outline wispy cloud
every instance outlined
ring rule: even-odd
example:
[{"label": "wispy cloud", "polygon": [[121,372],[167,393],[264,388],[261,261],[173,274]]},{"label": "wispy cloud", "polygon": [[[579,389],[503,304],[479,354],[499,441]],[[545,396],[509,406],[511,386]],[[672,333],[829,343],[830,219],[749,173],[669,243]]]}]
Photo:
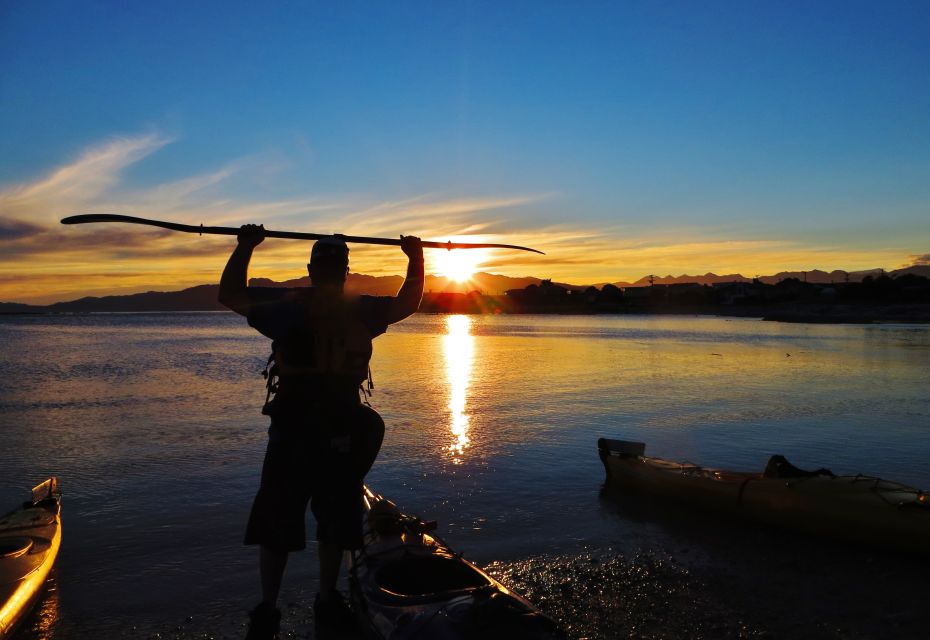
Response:
[{"label": "wispy cloud", "polygon": [[907,266],[926,266],[930,265],[930,253],[919,255],[913,255],[909,256],[910,260],[910,264]]},{"label": "wispy cloud", "polygon": [[493,221],[480,219],[496,212],[502,215],[504,210],[530,205],[546,198],[545,194],[498,197],[481,197],[445,199],[435,194],[427,194],[404,200],[381,202],[359,209],[342,216],[340,220],[347,230],[343,233],[371,235],[373,229],[382,234],[396,235],[417,233],[423,236],[456,236],[475,233],[478,228],[487,228],[493,225]]},{"label": "wispy cloud", "polygon": [[17,240],[41,233],[44,228],[40,226],[19,220],[15,220],[4,217],[0,217],[0,242],[13,240]]},{"label": "wispy cloud", "polygon": [[163,211],[173,211],[189,205],[191,198],[199,196],[210,188],[218,185],[237,173],[237,168],[232,165],[206,174],[189,177],[176,181],[155,186],[149,189],[128,194],[132,199],[135,206],[148,207],[156,207]]},{"label": "wispy cloud", "polygon": [[141,136],[115,139],[86,151],[77,160],[59,168],[40,180],[31,183],[11,186],[0,190],[0,211],[6,217],[15,219],[50,222],[79,208],[94,203],[116,185],[123,169],[168,144],[171,140],[153,133]]}]

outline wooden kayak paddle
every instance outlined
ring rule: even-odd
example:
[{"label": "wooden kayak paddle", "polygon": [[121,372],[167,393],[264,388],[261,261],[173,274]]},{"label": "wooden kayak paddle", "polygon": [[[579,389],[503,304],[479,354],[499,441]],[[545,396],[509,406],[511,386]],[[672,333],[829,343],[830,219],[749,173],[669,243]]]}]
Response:
[{"label": "wooden kayak paddle", "polygon": [[[152,226],[187,233],[222,235],[239,235],[240,228],[181,224],[156,220],[145,219],[132,216],[113,214],[83,214],[63,218],[60,223],[69,225],[76,224],[115,222]],[[323,234],[300,232],[265,230],[265,237],[290,239],[315,240],[334,235],[349,243],[401,246],[400,239],[373,237],[349,236],[338,234]],[[428,248],[455,249],[495,248],[527,251],[545,255],[542,251],[517,245],[490,243],[466,243],[456,242],[422,241],[422,246]]]}]

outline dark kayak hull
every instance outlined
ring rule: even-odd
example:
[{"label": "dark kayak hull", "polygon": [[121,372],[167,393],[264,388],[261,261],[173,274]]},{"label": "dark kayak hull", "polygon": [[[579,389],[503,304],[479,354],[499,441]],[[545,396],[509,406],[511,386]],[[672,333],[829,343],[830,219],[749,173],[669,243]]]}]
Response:
[{"label": "dark kayak hull", "polygon": [[0,518],[0,640],[9,638],[35,604],[54,565],[61,541],[60,498],[56,478],[51,478],[33,489],[33,499]]},{"label": "dark kayak hull", "polygon": [[802,477],[768,477],[762,473],[728,471],[645,456],[643,444],[602,439],[598,441],[599,454],[607,474],[608,483],[623,490],[652,495],[701,509],[734,514],[763,523],[835,540],[843,540],[902,550],[926,555],[930,553],[930,498],[924,491],[895,482],[869,476],[810,475]]},{"label": "dark kayak hull", "polygon": [[553,622],[526,600],[454,552],[431,531],[436,525],[403,514],[390,502],[366,489],[366,507],[365,544],[361,550],[351,553],[350,580],[353,602],[363,624],[376,637],[388,640],[427,638],[438,640],[490,640],[496,638],[512,640],[553,640],[565,637]]}]

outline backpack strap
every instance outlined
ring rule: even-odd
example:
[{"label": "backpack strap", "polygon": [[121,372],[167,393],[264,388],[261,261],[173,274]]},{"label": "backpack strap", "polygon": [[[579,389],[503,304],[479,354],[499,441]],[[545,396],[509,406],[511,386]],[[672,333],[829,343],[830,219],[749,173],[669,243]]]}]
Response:
[{"label": "backpack strap", "polygon": [[278,390],[279,386],[278,366],[275,360],[275,354],[273,350],[268,359],[262,372],[262,376],[266,381],[266,399],[261,412],[264,415],[271,415],[274,404],[274,397]]}]

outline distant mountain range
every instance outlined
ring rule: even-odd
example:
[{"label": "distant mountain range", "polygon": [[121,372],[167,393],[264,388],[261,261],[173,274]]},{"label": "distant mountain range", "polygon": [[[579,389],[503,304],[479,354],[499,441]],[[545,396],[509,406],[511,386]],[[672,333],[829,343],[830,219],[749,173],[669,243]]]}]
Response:
[{"label": "distant mountain range", "polygon": [[[46,313],[207,311],[226,310],[217,302],[218,284],[194,286],[180,291],[143,293],[97,297],[85,297],[76,300],[45,305],[33,305],[18,303],[0,303],[0,313]],[[447,292],[465,293],[476,290],[487,295],[503,295],[507,290],[524,288],[533,284],[539,284],[544,280],[533,277],[511,277],[483,272],[476,274],[469,283],[457,283],[440,276],[426,276],[425,291],[434,293]],[[868,276],[876,277],[886,273],[880,269],[852,272],[832,271],[783,272],[769,276],[760,276],[759,280],[769,285],[788,278],[797,278],[812,283],[857,282]],[[346,286],[347,291],[358,294],[379,295],[394,295],[404,281],[401,276],[372,276],[361,274],[350,274]],[[651,276],[653,284],[699,283],[704,284],[752,280],[739,274],[720,275],[709,273],[703,275]],[[250,279],[250,286],[283,287],[308,286],[309,279],[304,277],[282,282],[261,278]],[[923,265],[886,272],[893,277],[909,273],[930,277],[930,266]],[[621,288],[650,286],[650,276],[646,276],[632,283],[622,282],[609,283]],[[569,289],[584,290],[590,285],[555,284]],[[605,282],[593,286],[602,287]]]},{"label": "distant mountain range", "polygon": [[[150,292],[99,297],[85,297],[76,300],[45,305],[33,305],[18,303],[0,303],[0,313],[46,313],[122,312],[211,311],[226,310],[217,302],[218,284],[196,286],[179,291],[167,292]],[[542,279],[529,277],[514,278],[495,274],[477,273],[469,283],[457,283],[446,278],[431,275],[426,277],[425,288],[427,292],[444,292],[465,293],[476,290],[488,295],[503,295],[507,290],[524,288],[529,285],[542,283]],[[395,295],[403,282],[403,276],[373,276],[353,273],[347,278],[346,289],[349,293],[375,295]],[[279,282],[264,278],[254,278],[249,281],[250,286],[270,287],[301,287],[310,285],[309,278],[305,277]],[[565,284],[560,286],[576,289],[581,287]]]},{"label": "distant mountain range", "polygon": [[200,285],[179,291],[167,292],[149,292],[133,294],[98,297],[86,297],[71,301],[61,302],[43,306],[14,303],[0,303],[0,313],[26,313],[30,312],[71,313],[100,312],[154,312],[177,311],[213,311],[226,310],[217,301],[218,285]]},{"label": "distant mountain range", "polygon": [[[878,277],[884,274],[894,277],[909,273],[926,277],[930,277],[930,264],[903,268],[889,272],[879,269],[849,272],[838,270],[827,272],[821,270],[782,272],[767,276],[759,276],[758,280],[766,284],[774,284],[789,278],[794,278],[811,283],[822,284],[848,282],[859,282],[867,276]],[[713,273],[708,273],[703,275],[659,276],[646,276],[632,283],[622,281],[611,283],[620,288],[649,286],[651,284],[667,284],[690,283],[711,284],[724,282],[751,281],[752,279],[739,274],[718,275]]]},{"label": "distant mountain range", "polygon": [[[426,292],[441,292],[464,293],[478,291],[487,295],[502,295],[512,289],[521,289],[533,284],[539,284],[544,280],[533,277],[514,277],[478,272],[467,283],[460,283],[441,276],[427,275],[424,288]],[[351,293],[373,295],[395,295],[403,282],[403,276],[382,276],[378,277],[360,274],[350,274],[346,284],[346,290]],[[254,278],[250,280],[250,286],[275,287],[301,287],[310,285],[309,277],[305,276],[301,278],[280,282],[262,278]],[[553,283],[571,289],[584,289],[584,286],[561,283]]]}]

